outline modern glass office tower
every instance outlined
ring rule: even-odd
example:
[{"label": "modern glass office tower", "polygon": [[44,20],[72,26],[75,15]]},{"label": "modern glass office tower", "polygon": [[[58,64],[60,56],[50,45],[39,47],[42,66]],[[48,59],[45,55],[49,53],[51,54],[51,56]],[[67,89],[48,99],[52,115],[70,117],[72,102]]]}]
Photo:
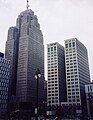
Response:
[{"label": "modern glass office tower", "polygon": [[39,85],[38,94],[38,100],[41,104],[43,102],[44,90],[44,52],[43,37],[42,32],[40,29],[40,25],[38,22],[37,16],[36,16],[32,10],[27,7],[28,8],[24,11],[18,16],[16,26],[9,29],[7,42],[6,43],[6,50],[5,54],[6,58],[10,60],[11,62],[11,75],[10,89],[11,93],[14,92],[14,93],[10,95],[14,95],[17,97],[17,101],[21,103],[30,103],[35,105],[36,103],[36,97],[37,81],[35,78],[36,70],[39,69],[41,74],[41,78],[40,76],[38,87]]},{"label": "modern glass office tower", "polygon": [[64,47],[60,45],[60,44],[56,42],[57,43],[48,44],[47,47],[47,65],[48,65],[47,69],[48,75],[47,90],[47,104],[50,105],[60,105],[62,101],[63,102],[66,101],[66,87],[65,72],[65,60]]},{"label": "modern glass office tower", "polygon": [[89,70],[88,55],[86,47],[79,41],[75,38],[73,38],[71,39],[65,40],[65,57],[66,73],[66,77],[67,93],[67,100],[69,103],[70,104],[83,107],[84,109],[85,105],[85,84],[91,83],[90,82],[90,74]]},{"label": "modern glass office tower", "polygon": [[9,82],[10,68],[10,61],[6,59],[3,58],[4,54],[2,53],[0,53],[0,114],[1,114],[7,111],[7,107],[8,97],[8,92]]}]

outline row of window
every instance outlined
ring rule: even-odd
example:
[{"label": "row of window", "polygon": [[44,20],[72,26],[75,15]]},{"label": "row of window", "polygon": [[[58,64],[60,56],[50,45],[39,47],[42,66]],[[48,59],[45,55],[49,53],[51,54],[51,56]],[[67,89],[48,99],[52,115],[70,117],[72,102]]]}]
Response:
[{"label": "row of window", "polygon": [[73,91],[71,92],[68,91],[68,96],[70,96],[75,95],[73,96],[79,95],[79,92],[75,91],[77,92]]},{"label": "row of window", "polygon": [[54,101],[52,100],[53,101],[48,101],[50,105],[52,103],[53,104],[54,103],[58,103],[58,100]]},{"label": "row of window", "polygon": [[59,85],[57,84],[49,84],[48,87],[57,86]]},{"label": "row of window", "polygon": [[48,53],[48,57],[53,57],[57,56],[57,53],[50,52],[52,53]]},{"label": "row of window", "polygon": [[49,61],[48,66],[53,65],[57,65],[57,63],[50,63]]},{"label": "row of window", "polygon": [[52,89],[52,91],[48,91],[48,93],[58,93],[58,90],[53,91]]},{"label": "row of window", "polygon": [[66,48],[70,48],[75,47],[75,42],[71,42],[73,43],[69,43],[67,44],[66,42],[65,47]]},{"label": "row of window", "polygon": [[68,96],[68,98],[73,98],[71,99],[75,98],[79,98],[81,96],[78,95],[76,96]]},{"label": "row of window", "polygon": [[9,93],[7,92],[8,90],[8,86],[7,89],[6,87],[7,91],[5,90],[0,90],[0,95],[7,95]]},{"label": "row of window", "polygon": [[4,103],[3,105],[1,102],[0,107],[2,109],[6,109],[7,108],[7,104]]},{"label": "row of window", "polygon": [[[9,75],[9,72],[5,71],[1,70],[3,71],[0,70],[0,74]],[[9,71],[9,70],[8,69],[8,71]]]},{"label": "row of window", "polygon": [[46,53],[48,54],[46,55],[51,56],[54,55],[52,56],[57,56],[57,52],[55,51],[51,52]]},{"label": "row of window", "polygon": [[76,74],[67,76],[67,78],[79,77],[77,76],[79,75],[74,75]]},{"label": "row of window", "polygon": [[71,88],[75,88],[75,89],[79,87],[78,85],[71,85],[73,84],[69,85],[66,87],[73,89]]},{"label": "row of window", "polygon": [[57,81],[56,80],[58,79],[54,80],[56,79],[52,80],[54,79],[49,79],[48,84],[52,84],[56,83],[55,84],[59,82]]},{"label": "row of window", "polygon": [[72,102],[79,102],[81,100],[79,99],[74,99],[72,100],[72,99],[67,101]]},{"label": "row of window", "polygon": [[[71,82],[70,81],[67,83],[68,85],[73,85],[73,84],[77,85],[78,84],[78,82],[75,82],[75,80],[71,80]],[[74,81],[74,82],[73,82]],[[74,83],[75,82],[75,83]]]},{"label": "row of window", "polygon": [[71,91],[74,93],[75,91],[79,91],[79,89],[75,88],[68,88],[68,92],[72,92]]},{"label": "row of window", "polygon": [[76,59],[76,56],[70,56],[65,58],[67,59],[65,60],[71,60]]},{"label": "row of window", "polygon": [[65,53],[66,55],[72,53],[77,53],[77,51],[76,51],[74,47],[74,51],[72,47],[72,49],[66,49]]},{"label": "row of window", "polygon": [[50,61],[54,60],[52,61],[57,60],[57,57],[54,57],[48,56],[48,60],[52,60]]},{"label": "row of window", "polygon": [[49,75],[55,74],[53,75],[57,74],[57,71],[53,71],[55,72],[48,72],[48,76]]},{"label": "row of window", "polygon": [[[51,73],[53,74],[49,73],[48,76],[48,78],[52,78],[51,77],[53,78],[57,77],[59,75],[56,73]],[[54,80],[55,80],[56,79],[54,79]]]},{"label": "row of window", "polygon": [[48,52],[56,51],[56,46],[48,48]]},{"label": "row of window", "polygon": [[11,62],[5,59],[1,59],[0,57],[0,64],[1,62],[7,65],[7,64],[11,64],[9,63]]},{"label": "row of window", "polygon": [[0,82],[0,86],[5,87],[9,86],[8,85],[8,84],[4,82]]},{"label": "row of window", "polygon": [[50,100],[57,99],[58,101],[58,97],[52,97],[47,99]]},{"label": "row of window", "polygon": [[52,68],[56,69],[58,67],[56,66],[50,66],[49,64],[48,69],[52,69],[50,68],[54,69]]},{"label": "row of window", "polygon": [[58,87],[53,87],[51,88],[51,87],[47,89],[50,90],[58,89]]},{"label": "row of window", "polygon": [[66,54],[66,59],[68,57],[69,58],[71,56],[76,56],[76,53],[71,54],[73,53],[69,54]]},{"label": "row of window", "polygon": [[56,96],[54,97],[58,96],[58,94],[48,94],[48,98],[50,95],[51,97],[54,96]]},{"label": "row of window", "polygon": [[8,97],[8,95],[0,95],[0,98],[1,102],[6,102],[6,101]]},{"label": "row of window", "polygon": [[9,80],[8,79],[0,78],[0,82],[7,83],[9,83]]},{"label": "row of window", "polygon": [[50,82],[58,80],[58,78],[56,77],[49,77],[48,80],[48,82]]},{"label": "row of window", "polygon": [[8,75],[0,74],[0,77],[3,79],[9,79],[9,76]]}]

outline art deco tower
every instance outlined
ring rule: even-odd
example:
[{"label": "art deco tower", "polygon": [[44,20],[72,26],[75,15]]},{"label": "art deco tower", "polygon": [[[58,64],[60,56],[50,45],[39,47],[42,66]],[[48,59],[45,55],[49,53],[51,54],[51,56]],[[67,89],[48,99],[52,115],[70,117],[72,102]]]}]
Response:
[{"label": "art deco tower", "polygon": [[[44,52],[43,37],[42,33],[40,29],[40,25],[38,22],[38,21],[37,17],[31,9],[28,9],[28,2],[27,4],[27,9],[20,14],[17,19],[17,23],[15,27],[10,29],[12,29],[13,30],[9,32],[8,35],[9,36],[6,44],[6,58],[10,58],[8,59],[11,60],[11,68],[13,68],[13,66],[17,66],[15,67],[14,75],[16,76],[13,80],[13,74],[11,74],[10,82],[11,81],[10,87],[11,92],[13,90],[12,86],[14,85],[15,91],[15,95],[16,95],[19,102],[25,103],[29,102],[33,104],[35,104],[36,98],[36,82],[37,84],[35,77],[36,70],[39,69],[41,74],[41,78],[39,80],[39,92],[38,90],[39,101],[41,102],[43,101],[44,83]],[[16,59],[16,62],[13,60]],[[12,72],[14,69],[11,69]]]}]

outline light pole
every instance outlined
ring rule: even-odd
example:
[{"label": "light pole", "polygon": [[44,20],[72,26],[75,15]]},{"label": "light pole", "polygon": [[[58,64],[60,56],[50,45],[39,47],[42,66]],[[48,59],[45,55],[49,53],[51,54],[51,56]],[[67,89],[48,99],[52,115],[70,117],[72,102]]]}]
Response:
[{"label": "light pole", "polygon": [[41,76],[40,71],[38,68],[36,71],[35,77],[37,81],[37,88],[36,92],[37,90],[36,95],[36,106],[35,110],[36,116],[36,120],[38,120],[38,81]]}]

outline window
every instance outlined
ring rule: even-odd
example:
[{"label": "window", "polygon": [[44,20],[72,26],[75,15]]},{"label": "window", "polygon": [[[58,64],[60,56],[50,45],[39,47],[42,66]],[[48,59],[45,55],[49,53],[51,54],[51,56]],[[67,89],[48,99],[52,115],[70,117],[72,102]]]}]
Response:
[{"label": "window", "polygon": [[54,51],[56,51],[56,46],[54,46]]},{"label": "window", "polygon": [[27,22],[29,22],[29,16],[27,16]]},{"label": "window", "polygon": [[53,47],[51,47],[51,51],[53,51]]},{"label": "window", "polygon": [[77,103],[78,102],[81,100],[77,99]]},{"label": "window", "polygon": [[71,43],[69,43],[69,47],[71,47]]},{"label": "window", "polygon": [[48,48],[48,52],[50,52],[50,48]]},{"label": "window", "polygon": [[73,47],[75,47],[75,42],[72,43]]},{"label": "window", "polygon": [[65,44],[65,47],[68,48],[68,44]]}]

